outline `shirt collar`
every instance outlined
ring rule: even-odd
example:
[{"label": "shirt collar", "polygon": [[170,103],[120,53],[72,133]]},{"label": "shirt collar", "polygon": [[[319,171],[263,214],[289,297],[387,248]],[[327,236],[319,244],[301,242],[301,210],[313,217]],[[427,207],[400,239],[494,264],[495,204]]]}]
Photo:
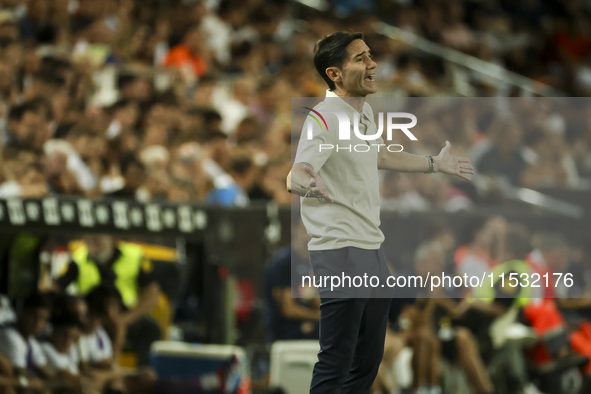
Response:
[{"label": "shirt collar", "polygon": [[[326,98],[330,98],[332,99],[327,101],[332,105],[338,104],[341,108],[340,109],[348,115],[351,122],[353,121],[353,116],[355,112],[359,113],[358,111],[332,91],[328,89],[326,91]],[[364,106],[361,113],[365,118],[369,119],[370,117],[367,108],[364,103]],[[332,98],[338,98],[341,100],[335,100]]]},{"label": "shirt collar", "polygon": [[339,97],[338,95],[329,89],[327,89],[326,92],[326,97]]}]

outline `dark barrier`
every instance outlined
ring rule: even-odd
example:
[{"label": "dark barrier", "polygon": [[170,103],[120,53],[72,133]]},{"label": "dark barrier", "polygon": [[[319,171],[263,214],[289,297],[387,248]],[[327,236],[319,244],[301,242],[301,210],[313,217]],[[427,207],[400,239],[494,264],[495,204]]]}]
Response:
[{"label": "dark barrier", "polygon": [[207,226],[207,216],[202,206],[183,204],[157,203],[142,204],[133,200],[93,200],[60,196],[59,198],[33,199],[15,199],[0,200],[0,231],[11,232],[23,230],[42,233],[50,232],[69,233],[103,233],[120,234],[131,233],[139,235],[150,235],[183,236],[194,237],[199,236]]}]

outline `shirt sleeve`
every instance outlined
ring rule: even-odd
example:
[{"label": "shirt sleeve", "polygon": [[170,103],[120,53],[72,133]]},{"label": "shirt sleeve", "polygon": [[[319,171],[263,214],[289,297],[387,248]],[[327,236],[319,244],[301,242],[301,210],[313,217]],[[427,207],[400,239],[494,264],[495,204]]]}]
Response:
[{"label": "shirt sleeve", "polygon": [[[304,123],[297,149],[294,163],[308,163],[313,166],[314,171],[318,172],[334,150],[338,144],[337,134],[338,130],[338,123],[334,114],[327,114],[323,116],[326,121],[326,126],[319,120],[308,116]],[[312,131],[312,135],[310,139],[309,127]]]},{"label": "shirt sleeve", "polygon": [[48,343],[41,343],[40,346],[44,355],[46,359],[47,364],[52,368],[56,370],[60,370],[63,369],[62,367],[57,360],[56,356],[56,352],[52,345]]},{"label": "shirt sleeve", "polygon": [[85,363],[89,362],[90,358],[89,353],[88,339],[87,335],[81,335],[79,340],[76,346],[77,348],[77,353],[79,357],[79,363]]},{"label": "shirt sleeve", "polygon": [[70,350],[68,354],[70,362],[70,372],[74,374],[78,374],[79,373],[79,369],[80,359],[79,354],[77,348],[73,346]]},{"label": "shirt sleeve", "polygon": [[14,367],[21,368],[26,368],[27,349],[26,345],[22,339],[17,337],[11,334],[12,329],[0,329],[0,351],[11,363]]},{"label": "shirt sleeve", "polygon": [[36,340],[31,338],[29,341],[30,341],[31,349],[32,351],[33,363],[37,368],[41,368],[47,366],[48,364],[47,358],[40,345]]}]

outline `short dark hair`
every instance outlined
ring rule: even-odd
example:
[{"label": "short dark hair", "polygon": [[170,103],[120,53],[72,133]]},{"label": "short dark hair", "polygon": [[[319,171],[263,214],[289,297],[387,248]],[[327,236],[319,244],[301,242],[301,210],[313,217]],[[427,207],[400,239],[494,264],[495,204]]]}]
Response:
[{"label": "short dark hair", "polygon": [[35,74],[34,78],[44,83],[54,85],[61,86],[65,85],[66,82],[64,77],[58,74],[51,70],[42,70]]},{"label": "short dark hair", "polygon": [[34,292],[25,299],[23,305],[23,311],[28,310],[39,309],[43,309],[52,310],[52,302],[51,297],[45,294],[38,292]]},{"label": "short dark hair", "polygon": [[50,116],[50,104],[45,100],[41,98],[34,98],[19,105],[12,108],[9,112],[8,116],[9,120],[17,121],[21,121],[26,112],[33,112],[38,113],[43,112],[46,118]]},{"label": "short dark hair", "polygon": [[108,312],[107,309],[107,301],[110,299],[117,299],[121,304],[121,298],[120,294],[117,289],[113,286],[103,285],[99,285],[92,290],[87,295],[85,299],[87,303],[88,311],[89,315],[98,317],[102,318],[106,316]]},{"label": "short dark hair", "polygon": [[248,170],[252,168],[254,164],[248,156],[244,156],[240,155],[231,159],[230,164],[230,170],[235,173],[239,175],[244,175]]},{"label": "short dark hair", "polygon": [[531,247],[529,233],[527,229],[524,225],[520,224],[512,224],[508,226],[507,232],[505,236],[505,243],[506,247],[509,251],[513,253],[515,259],[524,259],[527,253],[531,252]]},{"label": "short dark hair", "polygon": [[118,75],[117,80],[117,87],[119,90],[123,89],[129,85],[136,81],[137,77],[136,75],[129,73],[125,73],[123,72]]},{"label": "short dark hair", "polygon": [[74,313],[69,312],[65,311],[60,312],[62,313],[54,314],[51,318],[51,323],[54,329],[75,327],[76,328],[82,329],[83,325],[81,319]]},{"label": "short dark hair", "polygon": [[335,32],[319,40],[315,46],[314,51],[314,64],[317,71],[320,75],[327,83],[331,91],[337,87],[325,72],[328,67],[334,67],[341,68],[348,55],[346,47],[347,48],[354,40],[359,39],[363,40],[363,34],[360,32]]},{"label": "short dark hair", "polygon": [[120,171],[124,176],[126,172],[129,167],[134,165],[137,166],[143,170],[145,170],[145,168],[143,164],[140,160],[138,160],[134,154],[129,153],[124,155],[120,158]]}]

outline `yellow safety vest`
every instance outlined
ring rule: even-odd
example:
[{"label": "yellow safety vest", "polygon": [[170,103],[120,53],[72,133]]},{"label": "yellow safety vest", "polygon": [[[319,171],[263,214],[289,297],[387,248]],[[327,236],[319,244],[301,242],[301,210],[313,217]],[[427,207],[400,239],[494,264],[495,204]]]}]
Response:
[{"label": "yellow safety vest", "polygon": [[[120,293],[125,306],[129,308],[133,307],[137,304],[139,286],[138,281],[143,256],[142,247],[131,243],[122,242],[118,245],[121,255],[114,263],[112,268],[116,276],[115,285]],[[101,278],[99,270],[96,263],[88,260],[88,249],[83,243],[72,255],[73,259],[78,266],[79,272],[77,283],[78,291],[81,295],[87,295],[92,289],[101,284]]]},{"label": "yellow safety vest", "polygon": [[[493,275],[493,287],[490,286],[490,278],[487,274],[485,281],[485,284],[474,291],[475,296],[487,303],[492,303],[495,299],[495,294],[496,292],[494,287],[501,279],[500,275],[514,272],[518,274],[518,278],[521,283],[520,275],[525,273],[529,279],[533,271],[529,264],[523,260],[515,259],[516,260],[511,260],[499,265],[495,266],[491,272]],[[519,290],[514,300],[514,306],[523,307],[530,303],[532,294],[532,288],[529,286],[523,286],[515,290]],[[509,277],[505,277],[505,282],[508,286]]]}]

